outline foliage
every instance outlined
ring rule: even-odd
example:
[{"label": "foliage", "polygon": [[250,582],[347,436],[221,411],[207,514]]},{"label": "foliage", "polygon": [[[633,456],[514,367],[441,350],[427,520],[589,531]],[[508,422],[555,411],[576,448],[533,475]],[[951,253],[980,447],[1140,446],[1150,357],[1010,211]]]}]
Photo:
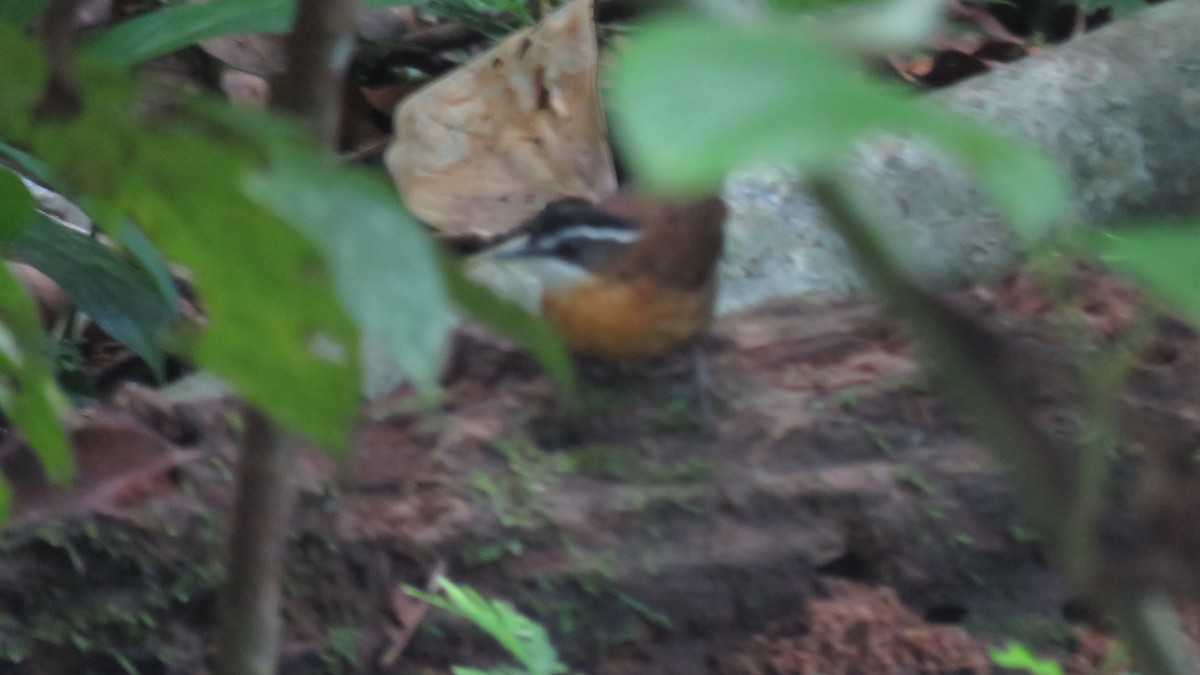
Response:
[{"label": "foliage", "polygon": [[[228,35],[252,33],[281,34],[291,27],[295,9],[295,0],[214,0],[206,3],[177,3],[117,24],[103,31],[88,45],[89,51],[117,67],[127,68],[155,57],[172,52],[203,40]],[[364,7],[381,8],[410,4],[414,0],[359,0]]]},{"label": "foliage", "polygon": [[436,388],[448,333],[455,322],[433,245],[408,214],[400,209],[393,188],[367,172],[337,166],[332,160],[305,152],[298,139],[264,133],[271,159],[264,170],[248,176],[243,186],[250,198],[312,239],[326,256],[333,271],[333,282],[342,306],[354,318],[364,337],[385,347],[404,366],[408,375],[428,393]]},{"label": "foliage", "polygon": [[[615,130],[628,158],[641,179],[659,188],[696,193],[713,190],[731,168],[753,160],[785,161],[811,172],[827,171],[837,166],[864,137],[885,132],[917,134],[933,141],[965,161],[1005,211],[1016,230],[1030,240],[1037,237],[1050,222],[1066,213],[1066,188],[1055,166],[1027,146],[913,98],[901,88],[865,79],[859,69],[794,22],[781,18],[769,24],[735,27],[709,20],[676,18],[647,26],[621,54],[611,80]],[[729,95],[736,82],[737,96]]]},{"label": "foliage", "polygon": [[[15,208],[5,210],[8,239],[52,275],[110,331],[153,364],[162,362],[158,338],[174,296],[154,248],[187,267],[210,321],[193,354],[198,364],[229,380],[245,397],[281,422],[332,448],[342,447],[358,405],[359,336],[385,346],[427,394],[434,394],[447,334],[453,322],[450,293],[484,322],[502,325],[507,335],[536,344],[535,353],[561,378],[570,379],[570,365],[562,346],[539,320],[471,287],[440,257],[424,232],[378,175],[334,165],[285,123],[267,115],[159,92],[150,107],[129,78],[98,58],[82,57],[77,64],[85,103],[82,113],[68,121],[38,121],[31,113],[46,76],[40,49],[17,30],[0,22],[0,60],[17,65],[0,71],[0,137],[5,155],[78,198],[108,236],[124,244],[130,258],[112,258],[95,246],[44,228],[24,228],[35,215],[27,192],[12,175]],[[205,36],[256,29],[268,18],[282,31],[292,4],[257,0],[224,9],[221,20],[174,13],[228,3],[177,6],[153,13],[159,45],[138,58]],[[60,397],[48,376],[21,382],[20,395],[5,408],[41,451],[68,458],[52,403]],[[43,339],[28,299],[13,282],[13,306],[28,305],[30,345]],[[88,283],[63,271],[83,254],[92,255]],[[27,379],[50,369],[43,358],[25,359]],[[37,419],[15,411],[40,395]],[[51,471],[61,477],[70,465],[55,459]],[[16,369],[19,353],[8,354]]]},{"label": "foliage", "polygon": [[1032,675],[1062,675],[1063,671],[1056,662],[1039,658],[1033,654],[1023,645],[1009,642],[1004,649],[993,649],[988,653],[994,665],[1004,668],[1026,671]]},{"label": "foliage", "polygon": [[29,25],[45,7],[50,0],[17,0],[15,1],[0,2],[0,21],[6,21],[19,26]]},{"label": "foliage", "polygon": [[1145,0],[1099,0],[1094,2],[1082,3],[1089,8],[1108,8],[1114,20],[1121,19],[1136,13],[1146,8],[1150,4]]},{"label": "foliage", "polygon": [[559,661],[557,651],[551,643],[544,628],[520,613],[508,602],[501,600],[488,600],[470,587],[456,585],[443,576],[435,580],[443,595],[427,593],[408,586],[404,591],[415,597],[470,621],[493,638],[519,662],[524,669],[503,668],[488,670],[460,667],[451,668],[454,675],[495,675],[524,673],[528,675],[555,675],[567,672],[567,667]]},{"label": "foliage", "polygon": [[532,319],[528,311],[516,302],[504,298],[488,287],[470,279],[456,262],[443,254],[439,258],[448,293],[453,301],[461,310],[477,319],[499,334],[528,349],[548,373],[564,386],[569,394],[575,393],[577,384],[571,359],[554,329],[545,321]]},{"label": "foliage", "polygon": [[[127,218],[134,218],[167,256],[188,266],[212,321],[196,349],[199,361],[240,388],[246,397],[277,418],[329,446],[340,447],[356,407],[355,330],[331,292],[325,260],[311,242],[251,199],[244,189],[248,178],[263,169],[266,150],[256,134],[233,118],[210,114],[204,107],[180,102],[178,111],[162,114],[151,125],[128,112],[136,106],[136,93],[127,78],[81,60],[85,105],[81,114],[69,122],[33,123],[29,116],[44,79],[37,46],[8,29],[0,30],[0,59],[29,67],[4,69],[0,84],[8,94],[0,108],[0,133],[47,163],[63,183],[82,195],[99,224],[112,231]],[[336,183],[341,177],[332,175],[324,183]]]},{"label": "foliage", "polygon": [[527,442],[515,439],[500,439],[494,447],[505,457],[507,471],[505,475],[496,475],[481,471],[473,471],[471,484],[473,489],[486,501],[489,511],[495,515],[503,526],[523,528],[532,527],[543,518],[544,506],[539,496],[545,492],[546,486],[557,482],[568,468],[569,459],[546,453]]},{"label": "foliage", "polygon": [[1087,245],[1109,264],[1141,279],[1149,288],[1186,313],[1194,320],[1200,321],[1200,265],[1196,264],[1195,252],[1200,251],[1200,222],[1134,223],[1090,239]]},{"label": "foliage", "polygon": [[[1068,578],[1078,588],[1095,588],[1096,526],[1109,459],[1104,444],[1088,438],[1075,445],[1047,436],[1015,400],[1010,384],[996,374],[995,337],[942,305],[906,276],[842,167],[857,144],[881,133],[914,134],[964,160],[1026,243],[1043,239],[1049,225],[1067,213],[1065,184],[1054,166],[1023,143],[1004,138],[925,104],[890,86],[868,80],[830,45],[823,22],[803,24],[785,14],[737,27],[694,18],[667,18],[645,28],[622,53],[612,76],[614,128],[634,169],[645,182],[664,190],[700,192],[715,188],[728,170],[751,161],[786,161],[804,170],[809,188],[860,259],[876,287],[910,323],[914,337],[945,379],[948,396],[971,414],[982,438],[1012,467],[1019,493],[1034,518],[1059,546]],[[1150,228],[1106,240],[1098,246],[1112,262],[1134,271],[1195,316],[1200,316],[1194,253],[1200,243],[1200,229],[1194,224],[1173,229]],[[1122,611],[1120,620],[1139,659],[1169,672],[1184,672],[1169,664],[1180,657],[1167,620],[1152,624],[1141,610],[1152,594],[1147,588],[1132,588],[1104,593],[1103,598]],[[1068,475],[1050,458],[1076,452],[1086,459]],[[1088,382],[1097,391],[1106,383]]]},{"label": "foliage", "polygon": [[[53,379],[45,348],[45,340],[36,307],[21,285],[6,268],[0,268],[0,402],[0,406],[39,450],[48,473],[57,480],[63,481],[73,473],[73,462],[64,432],[58,423],[59,416],[65,412],[66,404]],[[0,171],[0,226],[0,240],[22,232],[36,221],[37,215],[32,197],[17,176],[7,171]],[[9,506],[7,486],[0,481],[0,516],[7,517]]]},{"label": "foliage", "polygon": [[[159,341],[176,316],[178,299],[163,264],[151,246],[144,249],[141,258],[131,260],[94,239],[63,226],[39,214],[37,221],[11,238],[0,234],[0,242],[5,254],[29,264],[47,275],[69,295],[79,309],[90,317],[111,336],[139,355],[159,378],[163,377],[165,355]],[[139,232],[132,226],[122,234],[135,246]]]},{"label": "foliage", "polygon": [[419,5],[424,12],[448,22],[460,23],[474,29],[491,38],[499,38],[515,30],[533,25],[535,20],[524,0],[421,0]]}]

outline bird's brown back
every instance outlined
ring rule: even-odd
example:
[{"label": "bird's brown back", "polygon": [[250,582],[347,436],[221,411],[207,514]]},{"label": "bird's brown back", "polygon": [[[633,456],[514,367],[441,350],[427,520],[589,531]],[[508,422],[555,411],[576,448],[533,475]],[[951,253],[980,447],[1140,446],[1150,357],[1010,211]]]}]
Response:
[{"label": "bird's brown back", "polygon": [[615,256],[601,272],[629,280],[648,276],[661,285],[682,289],[698,289],[715,282],[717,262],[721,255],[723,244],[723,227],[727,212],[724,202],[716,196],[690,202],[643,198],[625,193],[616,193],[600,204],[599,208],[614,215],[642,223],[654,223],[644,229],[642,237],[627,251]]}]

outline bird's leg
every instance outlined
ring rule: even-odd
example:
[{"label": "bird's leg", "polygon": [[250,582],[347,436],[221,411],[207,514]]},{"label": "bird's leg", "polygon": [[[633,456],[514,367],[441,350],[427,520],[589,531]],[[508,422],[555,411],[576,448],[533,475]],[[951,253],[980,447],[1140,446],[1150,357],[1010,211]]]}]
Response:
[{"label": "bird's leg", "polygon": [[710,430],[715,429],[716,419],[712,402],[711,390],[712,380],[705,354],[699,340],[691,346],[692,383],[694,387],[700,415],[705,427]]}]

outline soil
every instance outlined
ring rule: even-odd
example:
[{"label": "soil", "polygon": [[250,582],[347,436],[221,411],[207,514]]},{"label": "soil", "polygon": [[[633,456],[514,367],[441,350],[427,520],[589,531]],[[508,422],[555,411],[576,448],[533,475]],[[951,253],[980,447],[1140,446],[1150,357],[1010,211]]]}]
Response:
[{"label": "soil", "polygon": [[[971,438],[970,427],[940,395],[938,383],[917,362],[901,327],[868,301],[816,304],[787,303],[719,321],[705,351],[714,416],[701,417],[689,358],[637,368],[585,368],[583,393],[569,401],[522,353],[467,328],[457,338],[442,405],[433,410],[405,390],[366,405],[350,458],[339,461],[296,440],[294,474],[301,494],[286,559],[284,673],[438,673],[455,663],[483,667],[505,662],[491,638],[403,594],[404,586],[425,587],[437,569],[489,596],[505,598],[544,624],[572,668],[596,674],[991,673],[988,648],[1017,640],[1078,673],[1095,672],[1113,650],[1105,618],[1054,573],[1037,532],[1022,516],[1003,469]],[[0,544],[0,673],[204,673],[211,654],[216,597],[241,424],[232,400],[183,399],[128,385],[88,413],[95,437],[106,437],[105,462],[76,493],[17,494],[18,515]],[[1107,579],[1146,578],[1188,585],[1196,548],[1183,521],[1195,511],[1199,396],[1194,386],[1200,355],[1195,332],[1170,318],[1145,319],[1136,292],[1100,274],[1084,270],[1059,303],[1025,277],[956,295],[951,302],[1021,348],[1031,375],[1027,399],[1044,425],[1066,435],[1081,432],[1078,358],[1148,325],[1119,403],[1128,440],[1120,447],[1104,529]],[[1170,509],[1153,498],[1170,489]]]}]

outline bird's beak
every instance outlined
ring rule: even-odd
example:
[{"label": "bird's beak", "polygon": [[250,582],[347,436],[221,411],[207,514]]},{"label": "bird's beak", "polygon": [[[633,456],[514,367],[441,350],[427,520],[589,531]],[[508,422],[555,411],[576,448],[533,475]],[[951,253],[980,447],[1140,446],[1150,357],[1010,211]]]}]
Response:
[{"label": "bird's beak", "polygon": [[505,242],[483,253],[483,256],[490,260],[499,261],[508,261],[531,257],[536,254],[529,246],[529,240],[528,236],[521,236]]}]

